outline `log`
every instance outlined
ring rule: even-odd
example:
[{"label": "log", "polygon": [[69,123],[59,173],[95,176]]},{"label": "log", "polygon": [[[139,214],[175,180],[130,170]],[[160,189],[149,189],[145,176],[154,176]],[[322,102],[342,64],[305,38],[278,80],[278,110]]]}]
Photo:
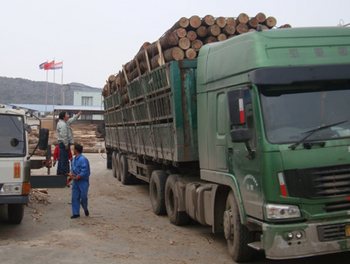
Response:
[{"label": "log", "polygon": [[186,37],[191,41],[195,41],[193,40],[197,39],[197,33],[195,31],[191,30],[189,32],[188,30]]},{"label": "log", "polygon": [[147,51],[149,57],[152,57],[158,54],[158,51],[157,44],[158,43],[154,42],[146,48],[146,52]]},{"label": "log", "polygon": [[214,24],[215,22],[215,18],[211,15],[206,15],[202,20],[202,25],[206,27],[208,27]]},{"label": "log", "polygon": [[233,25],[227,24],[222,30],[222,32],[226,34],[227,35],[233,35],[235,32],[235,27]]},{"label": "log", "polygon": [[212,36],[216,36],[215,37],[219,35],[221,32],[221,30],[219,26],[215,24],[215,25],[210,26],[208,29],[208,35]]},{"label": "log", "polygon": [[201,26],[201,20],[199,16],[195,15],[193,15],[189,20],[190,27],[193,29],[196,29]]},{"label": "log", "polygon": [[201,40],[197,39],[195,40],[191,43],[191,48],[195,51],[199,51],[202,46],[203,46],[203,42]]},{"label": "log", "polygon": [[179,40],[179,39],[176,33],[172,32],[170,32],[164,35],[164,36],[160,38],[160,44],[163,49],[168,49],[177,45]]},{"label": "log", "polygon": [[121,101],[122,105],[124,105],[128,103],[129,102],[129,98],[128,93],[125,93],[125,94],[121,96]]},{"label": "log", "polygon": [[199,37],[203,38],[207,36],[208,32],[208,31],[207,27],[203,26],[200,26],[196,31],[198,37]]},{"label": "log", "polygon": [[235,18],[231,17],[230,17],[226,19],[226,23],[227,25],[231,25],[235,27],[236,27],[237,24]]},{"label": "log", "polygon": [[286,24],[279,27],[280,28],[289,28],[293,27],[289,24]]},{"label": "log", "polygon": [[220,28],[224,28],[225,27],[227,22],[226,23],[226,18],[224,17],[218,17],[215,22],[217,26],[218,25]]},{"label": "log", "polygon": [[213,42],[217,42],[217,38],[213,36],[211,36],[207,38],[204,42],[204,44],[212,43]]},{"label": "log", "polygon": [[266,19],[266,15],[265,14],[260,12],[261,13],[259,13],[254,17],[257,19],[258,23],[263,24],[264,23]]},{"label": "log", "polygon": [[187,37],[183,37],[185,38],[180,38],[178,45],[181,49],[186,50],[189,48],[190,48],[191,42]]},{"label": "log", "polygon": [[277,20],[273,17],[271,16],[267,18],[265,22],[265,24],[268,28],[272,28],[272,27],[276,26],[277,22]]},{"label": "log", "polygon": [[189,59],[193,59],[197,57],[197,53],[194,49],[190,48],[188,49],[187,49],[185,53],[185,57]]},{"label": "log", "polygon": [[186,29],[182,28],[179,28],[174,31],[178,37],[178,38],[185,37],[187,33]]},{"label": "log", "polygon": [[108,81],[112,83],[113,82],[116,80],[116,76],[114,75],[110,75],[108,79]]},{"label": "log", "polygon": [[177,60],[182,60],[184,57],[184,52],[181,48],[177,47],[174,47],[167,50],[165,50],[163,54],[166,62],[168,62],[174,60],[179,61]]},{"label": "log", "polygon": [[222,33],[217,37],[218,41],[223,41],[227,39],[227,36],[224,34]]},{"label": "log", "polygon": [[237,24],[244,23],[242,24],[247,24],[249,20],[249,16],[245,13],[242,13],[237,17],[236,22]]},{"label": "log", "polygon": [[238,34],[242,34],[248,32],[248,28],[247,24],[241,23],[242,24],[238,24],[236,27],[236,31]]},{"label": "log", "polygon": [[248,23],[248,27],[251,28],[257,28],[258,23],[259,24],[258,20],[254,17],[250,19]]},{"label": "log", "polygon": [[173,32],[177,29],[179,28],[183,28],[186,29],[189,25],[189,20],[185,17],[183,17],[179,19],[180,20],[176,22],[168,31],[169,32]]},{"label": "log", "polygon": [[161,65],[160,58],[159,54],[155,55],[155,56],[151,58],[151,65],[152,69],[154,69],[160,66]]}]

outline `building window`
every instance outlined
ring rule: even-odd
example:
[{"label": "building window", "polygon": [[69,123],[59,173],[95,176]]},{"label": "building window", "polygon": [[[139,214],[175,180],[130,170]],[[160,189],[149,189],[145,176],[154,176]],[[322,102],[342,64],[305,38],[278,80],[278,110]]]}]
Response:
[{"label": "building window", "polygon": [[93,97],[82,96],[82,105],[91,106],[93,106]]}]

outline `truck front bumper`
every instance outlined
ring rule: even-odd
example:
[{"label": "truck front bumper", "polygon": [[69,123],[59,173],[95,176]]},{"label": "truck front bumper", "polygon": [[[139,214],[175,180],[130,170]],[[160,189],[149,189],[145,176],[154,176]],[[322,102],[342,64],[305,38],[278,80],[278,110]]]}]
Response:
[{"label": "truck front bumper", "polygon": [[28,204],[29,200],[29,199],[28,195],[14,195],[10,196],[0,196],[0,205],[3,204]]},{"label": "truck front bumper", "polygon": [[281,259],[298,258],[339,252],[350,251],[350,219],[341,219],[343,220],[329,221],[306,222],[306,223],[273,225],[264,223],[263,226],[263,237],[262,246],[265,251],[266,257],[270,259]]}]

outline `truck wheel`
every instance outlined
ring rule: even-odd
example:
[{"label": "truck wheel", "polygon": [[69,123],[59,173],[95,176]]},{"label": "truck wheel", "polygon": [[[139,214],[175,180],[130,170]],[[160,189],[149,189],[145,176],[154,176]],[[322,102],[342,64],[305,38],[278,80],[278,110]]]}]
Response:
[{"label": "truck wheel", "polygon": [[112,154],[111,160],[112,162],[112,173],[115,178],[117,177],[117,173],[116,162],[116,156],[117,152],[114,151]]},{"label": "truck wheel", "polygon": [[128,166],[127,159],[125,155],[121,154],[120,157],[119,164],[119,168],[120,178],[123,185],[128,185],[132,183],[132,176],[129,172],[128,170]]},{"label": "truck wheel", "polygon": [[24,205],[22,204],[8,204],[8,218],[10,223],[15,224],[20,224],[23,218],[24,212]]},{"label": "truck wheel", "polygon": [[188,223],[190,219],[189,215],[184,211],[179,211],[179,198],[176,192],[175,186],[177,181],[178,181],[178,175],[173,174],[168,177],[166,182],[165,191],[165,199],[166,211],[169,219],[172,224],[177,225],[184,225]]},{"label": "truck wheel", "polygon": [[248,246],[248,243],[253,242],[254,238],[254,234],[248,230],[245,226],[241,224],[239,212],[237,204],[234,197],[233,191],[231,190],[227,198],[226,205],[226,210],[224,214],[224,233],[227,240],[228,250],[230,255],[235,262],[246,262],[251,260],[254,255],[255,255],[256,251]]},{"label": "truck wheel", "polygon": [[152,172],[149,186],[150,198],[153,211],[156,215],[164,215],[166,214],[165,201],[165,195],[164,197],[165,187],[166,181],[168,176],[164,171],[160,170],[156,170]]},{"label": "truck wheel", "polygon": [[116,153],[115,159],[116,175],[115,177],[120,181],[121,180],[120,165],[120,156],[123,154],[119,153]]}]

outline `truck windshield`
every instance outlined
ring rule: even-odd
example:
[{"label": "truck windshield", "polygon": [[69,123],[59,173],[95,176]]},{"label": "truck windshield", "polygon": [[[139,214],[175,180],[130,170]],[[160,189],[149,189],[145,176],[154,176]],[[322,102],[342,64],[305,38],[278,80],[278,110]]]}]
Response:
[{"label": "truck windshield", "polygon": [[23,156],[25,153],[24,130],[23,128],[24,124],[23,117],[18,115],[8,115],[0,114],[0,157],[13,156]]},{"label": "truck windshield", "polygon": [[[307,137],[307,141],[320,141],[339,138],[350,137],[350,104],[348,98],[350,98],[350,81],[329,81],[300,83],[289,85],[283,85],[263,86],[259,87],[264,124],[267,140],[271,143],[294,143],[299,141],[306,137],[312,131],[311,135]],[[328,126],[323,129],[314,129],[324,126]],[[331,123],[336,125],[329,126]]]}]

